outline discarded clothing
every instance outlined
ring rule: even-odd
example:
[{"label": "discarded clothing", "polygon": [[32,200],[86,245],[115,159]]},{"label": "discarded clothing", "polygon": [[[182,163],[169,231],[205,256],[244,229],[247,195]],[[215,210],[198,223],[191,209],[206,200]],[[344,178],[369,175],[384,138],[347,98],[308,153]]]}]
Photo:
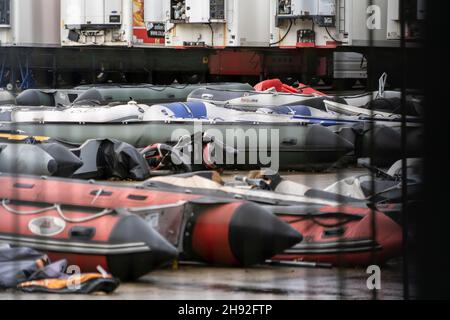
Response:
[{"label": "discarded clothing", "polygon": [[16,288],[25,292],[34,293],[38,292],[55,293],[89,294],[95,292],[102,292],[109,293],[114,291],[119,285],[119,281],[106,273],[91,273],[85,274],[79,273],[71,274],[67,273],[72,268],[68,268],[66,260],[62,260],[52,263],[46,255],[29,248],[20,247],[12,248],[8,246],[0,247],[0,289]]}]

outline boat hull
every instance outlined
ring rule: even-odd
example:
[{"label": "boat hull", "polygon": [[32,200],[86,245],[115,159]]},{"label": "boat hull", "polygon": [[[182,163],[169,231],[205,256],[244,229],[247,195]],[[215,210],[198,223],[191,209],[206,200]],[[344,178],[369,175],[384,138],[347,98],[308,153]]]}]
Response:
[{"label": "boat hull", "polygon": [[147,122],[112,123],[88,123],[84,124],[76,123],[4,123],[3,126],[11,130],[20,130],[28,134],[47,136],[74,144],[81,144],[90,139],[107,138],[120,140],[128,143],[138,148],[143,148],[152,144],[177,142],[180,137],[187,135],[191,136],[196,132],[203,131],[228,145],[236,148],[244,159],[231,161],[233,163],[226,163],[226,167],[235,168],[250,168],[271,165],[260,156],[267,156],[268,152],[274,152],[274,157],[278,155],[279,168],[302,169],[325,169],[353,150],[353,145],[326,128],[299,123],[263,123],[241,122],[177,121],[149,121]]},{"label": "boat hull", "polygon": [[218,106],[253,107],[279,106],[289,104],[301,104],[301,102],[315,97],[315,94],[300,94],[272,92],[263,92],[242,90],[215,88],[200,88],[191,92],[187,98],[187,102],[207,102]]},{"label": "boat hull", "polygon": [[[64,216],[70,219],[86,219],[94,214],[93,208],[51,208],[48,204],[40,203],[7,201],[3,200],[0,210],[0,241],[15,245],[26,246],[47,253],[52,260],[67,259],[69,264],[83,272],[96,272],[98,265],[122,280],[129,280],[136,279],[145,274],[176,258],[178,251],[153,229],[137,216],[123,212],[117,212],[105,215],[82,223],[64,219],[58,210],[64,211]],[[48,210],[41,212],[46,205]]]},{"label": "boat hull", "polygon": [[0,142],[0,172],[16,173],[27,174],[55,176],[69,176],[82,166],[82,161],[74,155],[66,148],[56,143],[36,144]]},{"label": "boat hull", "polygon": [[[178,249],[184,259],[229,266],[246,266],[264,262],[267,259],[301,241],[301,235],[292,228],[265,209],[258,205],[240,200],[212,197],[205,197],[201,195],[156,188],[148,189],[112,184],[100,184],[92,182],[52,178],[20,177],[0,175],[0,184],[7,187],[0,189],[0,199],[52,204],[59,203],[71,207],[96,207],[98,211],[108,208],[126,208],[127,212],[133,212],[133,219],[127,215],[127,220],[118,227],[113,227],[106,219],[118,218],[122,209],[118,209],[119,215],[108,215],[92,221],[99,228],[110,226],[110,230],[117,230],[108,240],[113,244],[119,244],[130,238],[135,242],[143,242],[133,238],[151,227]],[[126,276],[128,268],[141,270],[142,260],[146,258],[137,252],[131,256],[127,254],[117,255],[112,258],[108,256],[105,263],[104,257],[71,257],[72,252],[66,250],[58,253],[60,258],[66,255],[75,262],[79,260],[86,266],[92,267],[101,261],[118,274],[122,271]],[[24,215],[14,215],[9,212],[9,220],[0,219],[0,225],[6,232],[14,229],[18,222],[18,226],[26,225],[27,221],[20,222],[28,217]],[[153,240],[147,245],[158,253],[156,257],[162,257],[166,260],[174,255],[163,255],[167,250],[158,250],[158,242]],[[49,244],[47,236],[42,242],[41,251],[55,253],[45,246]],[[15,232],[20,239],[29,232],[23,227]],[[153,266],[157,265],[146,262],[142,266]],[[59,212],[49,211],[57,218]],[[122,264],[130,267],[121,269]],[[108,232],[95,232],[100,235]],[[89,223],[81,226],[90,227]]]},{"label": "boat hull", "polygon": [[[211,197],[218,196],[244,199],[262,204],[265,208],[297,230],[303,237],[303,241],[271,259],[274,260],[320,262],[346,266],[363,266],[375,263],[383,263],[392,258],[396,257],[401,253],[402,235],[402,229],[395,221],[383,213],[369,209],[364,201],[351,200],[347,205],[336,201],[340,198],[330,199],[323,199],[316,193],[316,198],[301,195],[297,196],[262,190],[252,190],[221,186],[204,178],[196,177],[161,177],[148,180],[147,184],[160,189],[171,188],[178,191],[187,190],[193,194],[203,194]],[[376,236],[372,238],[372,216],[376,224]]]},{"label": "boat hull", "polygon": [[[373,264],[382,264],[392,258],[400,255],[402,247],[402,228],[395,222],[383,213],[365,208],[361,208],[341,206],[333,208],[324,206],[314,214],[303,216],[278,214],[279,217],[303,234],[305,241],[287,250],[283,254],[275,256],[272,260],[291,261],[303,261],[321,263],[329,263],[335,266],[365,266]],[[372,230],[372,220],[376,225],[374,237]],[[331,213],[339,213],[335,217]]]},{"label": "boat hull", "polygon": [[202,84],[174,85],[163,86],[143,85],[131,87],[132,86],[108,87],[93,87],[80,94],[74,102],[74,104],[84,104],[88,101],[98,101],[102,106],[110,103],[126,103],[132,100],[144,104],[152,104],[168,102],[186,101],[189,94],[196,89],[205,87],[219,89],[234,89],[249,90],[253,88],[248,84],[235,83],[206,83]]}]

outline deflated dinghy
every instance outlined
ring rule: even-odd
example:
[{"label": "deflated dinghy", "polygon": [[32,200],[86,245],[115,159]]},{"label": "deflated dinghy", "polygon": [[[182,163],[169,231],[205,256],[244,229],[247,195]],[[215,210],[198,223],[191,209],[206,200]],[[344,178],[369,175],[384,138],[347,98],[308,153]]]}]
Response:
[{"label": "deflated dinghy", "polygon": [[[378,98],[367,103],[364,107],[369,110],[382,111],[389,113],[400,114],[401,112],[401,98],[397,97],[392,98]],[[407,95],[405,101],[406,112],[407,116],[414,117],[422,117],[423,115],[422,99],[418,97]]]},{"label": "deflated dinghy", "polygon": [[[398,91],[385,91],[385,88],[388,75],[384,72],[379,79],[379,87],[378,91],[365,93],[353,96],[341,97],[345,102],[335,101],[338,103],[326,103],[327,110],[331,110],[338,113],[353,115],[358,114],[373,117],[378,117],[391,118],[397,116],[401,113],[401,103],[402,93]],[[411,95],[407,95],[405,98],[406,113],[408,116],[419,117],[423,115],[422,102],[422,98]]]},{"label": "deflated dinghy", "polygon": [[169,170],[172,172],[188,172],[212,169],[220,169],[225,167],[224,163],[218,163],[219,155],[221,160],[231,156],[233,158],[238,154],[238,150],[226,145],[220,141],[200,132],[170,145],[160,143],[151,145],[141,150],[140,152],[148,163],[152,170]]},{"label": "deflated dinghy", "polygon": [[[177,251],[162,239],[150,239],[152,226],[180,251],[184,259],[201,261],[213,264],[230,265],[250,265],[260,263],[301,241],[301,235],[268,211],[258,205],[239,200],[210,197],[167,189],[138,187],[50,178],[45,179],[0,175],[0,184],[7,187],[0,189],[0,199],[4,199],[3,208],[4,217],[0,220],[1,236],[5,239],[42,243],[40,249],[74,261],[78,260],[90,268],[100,265],[108,267],[111,273],[122,278],[136,278],[161,264],[174,258]],[[38,215],[21,215],[16,212],[33,212],[40,209],[34,207],[34,203],[59,204],[45,210],[45,216],[54,221],[51,230],[43,229],[39,238],[26,228]],[[71,240],[69,244],[53,247],[53,241],[49,237],[61,238]],[[21,229],[12,236],[9,231],[16,225],[10,219],[21,219]],[[74,256],[70,254],[72,250],[82,255],[87,252],[94,256],[87,257]],[[72,224],[74,218],[87,220],[82,225]],[[135,215],[130,215],[114,208],[126,208]],[[88,213],[78,211],[90,209]],[[58,232],[55,236],[47,235]]]},{"label": "deflated dinghy", "polygon": [[[353,198],[370,201],[374,203],[400,203],[402,200],[402,193],[401,160],[393,164],[389,170],[385,172],[377,168],[366,166],[374,174],[365,174],[353,177],[347,178],[337,182],[325,189],[325,191],[334,193]],[[422,181],[422,168],[423,164],[421,159],[407,159],[407,177],[408,193],[406,197],[408,201],[414,200],[421,191],[423,186]]]},{"label": "deflated dinghy", "polygon": [[69,177],[78,169],[83,165],[83,162],[68,149],[57,143],[42,143],[32,144],[21,142],[3,142],[0,138],[0,172],[40,175],[56,176]]},{"label": "deflated dinghy", "polygon": [[382,118],[399,120],[401,117],[401,115],[394,113],[372,110],[360,107],[357,107],[336,102],[326,100],[324,101],[327,111],[330,112],[351,116],[364,116],[370,118]]},{"label": "deflated dinghy", "polygon": [[20,93],[17,97],[17,106],[45,106],[50,107],[63,106],[67,106],[74,102],[79,95],[85,92],[85,90],[67,89],[27,89]]},{"label": "deflated dinghy", "polygon": [[[402,148],[401,125],[392,123],[390,125],[380,124],[373,124],[368,122],[366,123],[360,123],[345,127],[343,126],[336,128],[335,131],[339,136],[353,143],[355,147],[355,158],[372,158],[372,164],[379,167],[386,167],[390,166],[402,156]],[[424,130],[420,123],[408,123],[406,131],[406,156],[412,158],[417,157],[421,157],[423,153],[424,137]]]},{"label": "deflated dinghy", "polygon": [[186,84],[163,86],[152,85],[130,86],[119,86],[121,87],[108,86],[94,87],[87,90],[78,97],[74,102],[75,105],[84,105],[88,104],[99,105],[107,105],[111,103],[126,103],[130,101],[135,101],[139,103],[146,104],[165,103],[179,101],[185,101],[190,93],[194,90],[203,87],[222,89],[238,89],[247,90],[251,89],[251,86],[247,84],[237,83],[216,83],[214,84],[207,83],[203,84]]},{"label": "deflated dinghy", "polygon": [[[301,102],[301,105],[316,109],[321,111],[328,112],[327,107],[326,109],[325,101],[330,101],[335,102],[346,105],[347,104],[345,100],[339,97],[331,96],[322,96],[318,97],[315,97],[305,100]],[[291,104],[287,104],[284,106],[299,105],[296,103],[289,103]]]},{"label": "deflated dinghy", "polygon": [[42,175],[88,179],[107,179],[114,178],[121,179],[144,180],[148,178],[150,174],[148,165],[143,157],[136,148],[126,143],[112,139],[95,139],[89,140],[77,147],[47,137],[31,136],[0,132],[0,150],[4,151],[0,156],[0,172]]},{"label": "deflated dinghy", "polygon": [[386,90],[388,91],[381,90],[383,91],[363,92],[365,93],[349,96],[341,96],[345,103],[351,105],[351,106],[362,107],[366,105],[372,101],[379,99],[392,99],[401,98],[401,91],[392,91]]},{"label": "deflated dinghy", "polygon": [[143,156],[132,146],[126,143],[113,139],[93,139],[87,141],[78,148],[70,150],[71,152],[80,158],[84,165],[71,175],[72,178],[93,179],[106,179],[113,178],[138,180],[146,180],[150,175],[150,170]]},{"label": "deflated dinghy", "polygon": [[[382,93],[378,92],[366,93],[361,95],[353,96],[341,97],[347,105],[357,108],[372,110],[375,112],[381,112],[397,114],[401,114],[401,92],[397,91],[385,91]],[[423,97],[407,94],[405,98],[406,114],[409,116],[419,117],[423,115],[423,110],[422,106],[423,102]]]}]

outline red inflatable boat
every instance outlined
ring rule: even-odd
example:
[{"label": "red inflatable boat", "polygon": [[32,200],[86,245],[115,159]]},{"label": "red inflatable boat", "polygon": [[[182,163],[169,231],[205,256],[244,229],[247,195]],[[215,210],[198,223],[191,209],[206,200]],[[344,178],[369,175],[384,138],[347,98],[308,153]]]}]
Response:
[{"label": "red inflatable boat", "polygon": [[[238,197],[261,204],[265,208],[284,221],[288,223],[303,236],[303,241],[272,259],[305,261],[329,263],[336,265],[354,266],[374,264],[374,262],[383,263],[390,259],[400,255],[402,244],[402,227],[385,213],[377,211],[372,212],[364,202],[343,205],[326,203],[320,200],[308,203],[302,202],[300,197],[298,201],[286,200],[281,193],[277,198],[277,192],[268,197],[267,191],[243,192],[236,188],[236,194],[231,187],[221,190],[204,188],[184,187],[182,183],[178,186],[174,184],[153,181],[146,184],[164,190],[169,189],[179,192],[187,190],[193,194],[228,197],[233,199]],[[376,235],[372,237],[372,216],[374,220]],[[206,179],[212,179],[212,177],[205,176]]]},{"label": "red inflatable boat", "polygon": [[25,246],[47,253],[53,261],[67,259],[70,265],[75,265],[79,267],[81,272],[94,272],[99,265],[120,279],[135,279],[176,258],[178,254],[177,250],[155,230],[150,227],[140,218],[124,211],[102,210],[92,207],[70,207],[57,204],[52,204],[10,200],[3,198],[0,207],[0,241],[15,245]]},{"label": "red inflatable boat", "polygon": [[[280,207],[273,208],[280,218],[292,226],[304,236],[303,241],[274,258],[280,260],[320,262],[343,266],[366,266],[372,264],[381,264],[401,253],[402,241],[402,230],[400,226],[382,212],[373,212],[368,208],[348,206],[333,207],[325,206],[317,209],[304,209],[302,214],[291,214],[294,208],[284,209]],[[375,237],[372,236],[372,218],[375,223]]]},{"label": "red inflatable boat", "polygon": [[286,84],[284,84],[278,79],[271,79],[260,82],[253,88],[257,91],[265,91],[271,88],[275,88],[277,92],[289,93],[300,94],[315,94],[321,96],[325,96],[327,95],[301,83],[299,88],[295,88]]},{"label": "red inflatable boat", "polygon": [[[152,233],[149,225],[153,227],[180,251],[185,259],[194,259],[216,264],[229,265],[253,265],[263,261],[301,241],[301,235],[290,226],[262,207],[252,203],[178,192],[163,191],[111,184],[102,184],[53,178],[19,177],[0,175],[0,198],[2,202],[0,208],[0,239],[11,243],[24,242],[37,249],[48,252],[55,258],[68,258],[70,263],[80,265],[85,273],[90,271],[97,265],[105,266],[113,275],[141,275],[149,268],[157,265],[142,258],[142,251],[147,247],[164,261],[175,256],[174,250],[170,250],[170,245]],[[124,213],[119,208],[124,208],[134,214]],[[129,247],[131,251],[119,251]],[[143,240],[152,236],[147,242]]]}]

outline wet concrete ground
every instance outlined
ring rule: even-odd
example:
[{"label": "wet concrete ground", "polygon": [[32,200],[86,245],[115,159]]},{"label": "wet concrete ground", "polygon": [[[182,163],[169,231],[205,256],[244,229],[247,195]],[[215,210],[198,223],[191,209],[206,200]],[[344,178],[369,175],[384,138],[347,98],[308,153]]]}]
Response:
[{"label": "wet concrete ground", "polygon": [[[368,275],[365,269],[318,269],[283,267],[274,267],[260,266],[248,269],[214,268],[203,266],[181,266],[177,269],[168,269],[156,271],[142,278],[138,282],[122,284],[115,293],[108,295],[93,295],[89,296],[75,295],[27,294],[8,292],[0,293],[0,299],[116,299],[135,299],[144,300],[148,299],[199,300],[221,299],[226,300],[290,299],[294,300],[333,299],[353,300],[370,299],[374,298],[373,291],[368,289],[366,283]],[[381,268],[381,290],[376,292],[376,299],[402,299],[402,291],[401,263],[395,262]]]},{"label": "wet concrete ground", "polygon": [[[93,295],[89,296],[77,295],[63,295],[23,294],[9,291],[0,293],[0,299],[140,299],[170,299],[183,300],[196,299],[200,300],[209,299],[239,300],[256,299],[346,299],[350,300],[361,299],[402,299],[403,289],[401,260],[397,260],[381,267],[381,289],[375,293],[367,288],[366,281],[369,276],[364,268],[346,269],[333,268],[329,269],[290,267],[282,267],[260,266],[246,269],[232,268],[217,268],[198,265],[181,265],[176,268],[169,268],[153,272],[134,283],[123,283],[113,295]],[[350,169],[337,172],[312,174],[288,173],[283,174],[286,178],[317,188],[323,188],[339,179],[358,174],[364,173],[366,169]],[[235,174],[244,174],[241,172],[232,172],[227,175],[226,180],[230,179]]]}]

